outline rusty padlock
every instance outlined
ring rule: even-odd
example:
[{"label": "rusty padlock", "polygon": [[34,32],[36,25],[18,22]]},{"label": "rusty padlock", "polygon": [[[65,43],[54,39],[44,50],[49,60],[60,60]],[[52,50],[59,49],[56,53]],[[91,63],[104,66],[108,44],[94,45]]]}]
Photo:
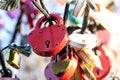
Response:
[{"label": "rusty padlock", "polygon": [[[72,51],[70,47],[68,50],[68,57],[67,55],[65,59],[64,57],[64,59],[59,61],[55,63],[53,63],[52,68],[52,72],[60,78],[59,80],[70,80],[74,73],[77,67],[78,59],[77,60],[76,56],[74,56]],[[67,52],[66,51],[66,53],[67,53]],[[66,54],[65,53],[65,55],[66,55]]]},{"label": "rusty padlock", "polygon": [[54,24],[50,26],[50,25],[47,27],[44,26],[44,28],[42,28],[42,25],[45,21],[46,23],[47,18],[46,20],[45,16],[41,17],[37,22],[34,30],[31,32],[30,33],[28,36],[28,41],[31,46],[32,47],[34,52],[39,55],[42,56],[43,56],[47,57],[52,56],[60,52],[65,46],[69,39],[68,40],[68,36],[66,28],[63,24],[63,20],[62,19],[59,15],[55,14],[50,14],[51,17],[55,23],[56,24]]},{"label": "rusty padlock", "polygon": [[93,72],[96,77],[97,80],[101,80],[107,76],[110,71],[111,67],[111,65],[110,60],[108,56],[106,56],[105,51],[101,48],[103,47],[97,46],[96,45],[95,49],[101,52],[100,57],[99,55],[100,58],[103,69],[103,70],[100,69],[96,67],[93,69]]}]

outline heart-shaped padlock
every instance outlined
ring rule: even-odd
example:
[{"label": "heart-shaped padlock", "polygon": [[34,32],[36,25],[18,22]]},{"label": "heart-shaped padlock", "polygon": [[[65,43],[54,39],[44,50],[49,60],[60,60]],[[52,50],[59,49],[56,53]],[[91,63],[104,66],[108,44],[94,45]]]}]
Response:
[{"label": "heart-shaped padlock", "polygon": [[[70,79],[73,75],[77,67],[77,63],[78,61],[76,57],[74,56],[72,51],[70,47],[69,49],[68,52],[69,53],[64,55],[66,55],[66,59],[65,57],[64,59],[59,61],[55,63],[53,63],[52,68],[52,72],[59,77],[60,77],[60,80],[70,80]],[[67,52],[66,51],[66,53],[67,53]],[[63,55],[62,54],[62,56],[63,56]]]},{"label": "heart-shaped padlock", "polygon": [[43,17],[42,17],[37,21],[35,29],[31,32],[30,33],[28,36],[28,41],[31,46],[32,47],[34,52],[39,55],[42,56],[43,56],[47,57],[52,56],[56,54],[62,50],[65,46],[68,41],[68,36],[66,28],[63,24],[63,20],[62,19],[59,15],[55,14],[50,14],[51,17],[56,23],[48,27],[41,28],[42,24],[47,20],[44,15]]},{"label": "heart-shaped padlock", "polygon": [[96,42],[97,38],[94,34],[91,34],[91,32],[87,30],[86,30],[84,34],[80,34],[80,30],[82,29],[78,29],[76,30],[71,34],[69,36],[70,40],[70,44],[72,47],[80,49],[84,47],[85,48],[91,48],[91,49],[95,47],[96,46]]},{"label": "heart-shaped padlock", "polygon": [[96,67],[93,69],[93,72],[97,79],[97,80],[101,80],[107,76],[110,71],[111,67],[110,60],[108,56],[106,56],[105,51],[101,48],[103,47],[97,46],[96,45],[95,49],[101,52],[101,55],[99,56],[100,58],[103,69],[103,70],[100,69]]}]

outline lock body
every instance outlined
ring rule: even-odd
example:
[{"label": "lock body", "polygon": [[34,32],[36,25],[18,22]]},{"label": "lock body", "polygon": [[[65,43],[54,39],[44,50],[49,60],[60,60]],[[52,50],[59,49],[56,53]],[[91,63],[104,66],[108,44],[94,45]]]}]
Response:
[{"label": "lock body", "polygon": [[46,27],[42,28],[40,28],[42,24],[46,19],[44,16],[38,20],[37,25],[36,23],[36,28],[31,32],[30,33],[28,36],[28,41],[29,43],[32,47],[34,52],[39,55],[41,56],[45,56],[47,57],[52,56],[56,54],[62,50],[68,41],[68,36],[67,31],[64,25],[63,26],[63,22],[62,18],[55,14],[51,14],[51,16],[56,22],[56,24]]},{"label": "lock body", "polygon": [[69,48],[69,52],[68,57],[70,58],[66,58],[67,56],[64,58],[64,55],[60,56],[63,58],[59,59],[61,60],[55,63],[53,63],[52,68],[52,72],[59,77],[59,80],[70,80],[74,73],[77,67],[78,58],[77,60],[76,56],[73,56],[73,52],[72,52],[71,48]]},{"label": "lock body", "polygon": [[91,49],[95,47],[96,46],[96,42],[97,38],[94,34],[91,34],[91,32],[86,30],[84,34],[80,34],[81,29],[79,29],[75,30],[72,34],[69,35],[70,41],[69,45],[70,44],[73,48],[81,49],[82,48],[90,48]]},{"label": "lock body", "polygon": [[45,76],[47,80],[60,80],[58,79],[60,78],[55,75],[54,74],[51,70],[53,63],[55,63],[55,60],[52,60],[46,67],[44,71]]},{"label": "lock body", "polygon": [[21,60],[20,55],[18,49],[9,49],[8,52],[9,56],[7,62],[8,64],[17,69],[20,69],[20,62]]},{"label": "lock body", "polygon": [[100,69],[96,67],[93,69],[93,72],[97,79],[98,80],[100,80],[104,78],[109,74],[111,67],[110,60],[108,56],[107,57],[104,51],[100,46],[96,46],[96,49],[100,51],[101,53],[100,57],[99,55],[101,63],[103,68],[103,70]]},{"label": "lock body", "polygon": [[15,18],[19,18],[21,10],[20,12],[20,8],[17,9],[12,11],[7,11],[7,15],[8,14],[10,18],[14,19]]}]

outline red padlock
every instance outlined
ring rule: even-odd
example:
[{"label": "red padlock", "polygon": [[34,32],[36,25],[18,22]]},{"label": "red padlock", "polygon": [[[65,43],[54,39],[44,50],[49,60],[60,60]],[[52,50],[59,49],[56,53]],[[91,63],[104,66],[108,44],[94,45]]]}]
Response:
[{"label": "red padlock", "polygon": [[35,29],[31,32],[30,33],[28,36],[28,41],[31,46],[32,47],[34,52],[39,55],[42,56],[47,57],[52,56],[60,52],[65,46],[69,39],[68,40],[68,36],[66,28],[63,24],[63,20],[62,19],[59,15],[55,14],[50,14],[51,17],[56,23],[50,26],[46,27],[44,25],[44,28],[41,28],[42,24],[48,20],[44,17],[46,16],[41,17],[36,24],[36,25]]},{"label": "red padlock", "polygon": [[100,51],[101,53],[101,55],[99,56],[103,69],[103,70],[100,69],[96,67],[93,69],[93,72],[96,77],[97,80],[101,80],[107,76],[110,71],[111,67],[111,65],[110,60],[108,56],[106,56],[105,52],[100,46],[96,46],[95,49]]}]

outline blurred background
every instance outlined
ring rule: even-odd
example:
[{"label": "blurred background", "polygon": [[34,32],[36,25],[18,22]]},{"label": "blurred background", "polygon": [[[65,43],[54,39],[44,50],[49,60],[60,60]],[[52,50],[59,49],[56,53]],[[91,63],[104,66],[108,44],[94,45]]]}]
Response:
[{"label": "blurred background", "polygon": [[[21,0],[25,5],[23,5],[23,11],[24,9],[23,15],[21,21],[20,27],[16,29],[16,25],[19,19],[21,9],[19,8],[13,11],[10,11],[0,10],[0,47],[1,49],[7,46],[12,41],[14,32],[16,30],[18,30],[14,43],[18,45],[22,45],[28,43],[27,40],[27,36],[32,29],[34,29],[34,26],[36,22],[43,14],[32,4],[30,0],[28,0],[28,1],[27,5],[25,2],[27,0]],[[105,47],[106,54],[110,57],[111,63],[113,65],[109,75],[104,79],[107,80],[114,80],[112,79],[111,78],[111,74],[115,74],[120,76],[120,39],[120,31],[119,33],[120,27],[119,29],[120,23],[120,0],[98,0],[98,1],[100,4],[102,8],[101,7],[101,14],[102,16],[110,27],[104,27],[109,31],[110,35],[110,40],[108,44],[106,46],[108,47]],[[12,70],[15,70],[16,74],[20,79],[21,80],[46,80],[45,76],[44,75],[44,70],[46,66],[50,61],[51,57],[43,57],[39,56],[33,52],[32,53],[29,57],[27,57],[21,54],[21,62],[20,69],[18,70],[14,69]],[[44,3],[49,13],[54,13],[59,14],[62,18],[64,14],[65,4],[67,0],[43,0]],[[99,18],[99,17],[95,12],[90,14],[93,16],[94,13],[95,18]],[[102,9],[106,9],[105,12]],[[120,79],[120,77],[117,79],[118,80]],[[71,8],[73,7],[72,5]],[[31,20],[32,18],[32,22]]]}]

